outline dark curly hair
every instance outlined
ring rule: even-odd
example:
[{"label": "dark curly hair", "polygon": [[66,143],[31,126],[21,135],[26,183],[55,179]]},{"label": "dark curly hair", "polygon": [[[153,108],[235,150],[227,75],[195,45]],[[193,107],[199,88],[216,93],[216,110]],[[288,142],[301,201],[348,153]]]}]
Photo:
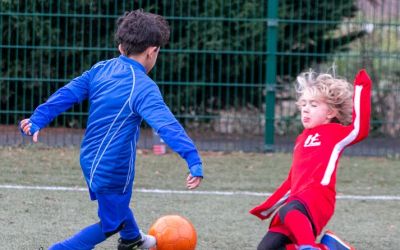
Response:
[{"label": "dark curly hair", "polygon": [[146,12],[140,9],[129,12],[127,12],[117,20],[117,29],[115,33],[115,41],[122,46],[122,48],[126,54],[128,56],[141,53],[151,46],[161,47],[167,44],[170,36],[170,29],[167,21],[162,16]]}]

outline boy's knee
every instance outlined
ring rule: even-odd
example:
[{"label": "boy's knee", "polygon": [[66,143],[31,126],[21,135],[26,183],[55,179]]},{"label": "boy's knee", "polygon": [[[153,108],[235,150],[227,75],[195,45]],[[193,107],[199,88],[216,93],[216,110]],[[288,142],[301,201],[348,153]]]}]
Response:
[{"label": "boy's knee", "polygon": [[257,248],[257,250],[286,250],[285,245],[291,243],[291,240],[285,235],[280,233],[272,232],[268,232],[263,238],[259,244]]},{"label": "boy's knee", "polygon": [[303,204],[296,200],[292,200],[294,201],[289,202],[279,209],[278,214],[281,221],[284,222],[286,215],[290,212],[295,210],[301,213],[307,217],[309,218],[308,212],[307,211]]}]

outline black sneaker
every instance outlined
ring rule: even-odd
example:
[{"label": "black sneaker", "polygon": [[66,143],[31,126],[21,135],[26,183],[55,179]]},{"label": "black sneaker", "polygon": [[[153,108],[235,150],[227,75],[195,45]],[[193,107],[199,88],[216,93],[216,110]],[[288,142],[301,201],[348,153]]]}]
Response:
[{"label": "black sneaker", "polygon": [[140,232],[141,234],[137,239],[131,240],[125,240],[121,238],[117,241],[119,242],[118,246],[118,250],[125,250],[144,249],[148,249],[154,247],[156,244],[156,240],[154,236],[143,234],[145,233]]}]

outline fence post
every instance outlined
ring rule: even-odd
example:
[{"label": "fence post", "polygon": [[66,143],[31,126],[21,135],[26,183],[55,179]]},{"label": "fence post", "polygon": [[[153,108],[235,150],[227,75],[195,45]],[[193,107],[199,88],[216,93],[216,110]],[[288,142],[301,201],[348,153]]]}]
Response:
[{"label": "fence post", "polygon": [[265,122],[264,145],[264,151],[274,151],[274,130],[275,108],[276,80],[276,75],[277,71],[276,67],[277,34],[278,24],[278,1],[274,0],[268,0],[267,7],[267,31],[266,35],[267,43],[267,57],[265,69],[266,71],[266,92],[265,103],[266,107],[265,114]]}]

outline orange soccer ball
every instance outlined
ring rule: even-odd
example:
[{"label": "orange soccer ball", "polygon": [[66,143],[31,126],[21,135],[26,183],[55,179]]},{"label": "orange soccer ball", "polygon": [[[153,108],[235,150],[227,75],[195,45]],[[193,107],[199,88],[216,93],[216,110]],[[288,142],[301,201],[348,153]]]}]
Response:
[{"label": "orange soccer ball", "polygon": [[197,234],[195,229],[191,222],[185,218],[181,216],[177,215],[166,215],[156,220],[156,222],[150,227],[149,234],[154,236],[156,238],[157,242],[156,248],[152,248],[151,250],[194,250],[196,246],[197,240]]}]

